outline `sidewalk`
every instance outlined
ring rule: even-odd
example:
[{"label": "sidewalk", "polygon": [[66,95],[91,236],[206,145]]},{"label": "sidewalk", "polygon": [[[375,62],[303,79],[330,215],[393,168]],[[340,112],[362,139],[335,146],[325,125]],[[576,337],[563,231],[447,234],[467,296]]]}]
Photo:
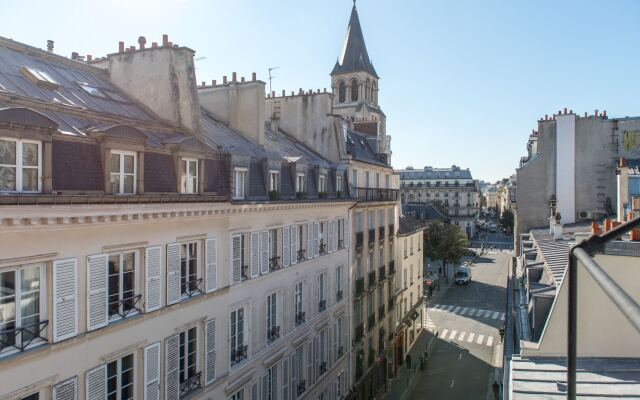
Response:
[{"label": "sidewalk", "polygon": [[420,375],[420,358],[429,344],[428,352],[431,352],[435,339],[434,335],[430,332],[423,330],[416,341],[409,353],[412,360],[411,370],[408,371],[406,361],[400,369],[397,376],[389,382],[389,389],[385,394],[384,399],[391,400],[404,400],[408,394],[413,393],[410,389],[415,387]]}]

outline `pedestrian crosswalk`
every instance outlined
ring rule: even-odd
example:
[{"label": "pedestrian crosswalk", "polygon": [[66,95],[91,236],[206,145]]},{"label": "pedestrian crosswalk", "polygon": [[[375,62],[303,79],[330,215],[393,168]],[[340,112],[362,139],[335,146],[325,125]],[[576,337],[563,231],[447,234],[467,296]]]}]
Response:
[{"label": "pedestrian crosswalk", "polygon": [[424,312],[423,315],[423,326],[429,331],[434,332],[435,330],[435,325],[428,312]]},{"label": "pedestrian crosswalk", "polygon": [[492,348],[494,341],[494,337],[489,335],[477,334],[473,332],[468,332],[451,329],[444,329],[439,332],[439,337],[444,340],[460,342],[473,343],[480,345],[485,345]]},{"label": "pedestrian crosswalk", "polygon": [[451,305],[440,304],[436,304],[429,307],[430,310],[437,311],[452,313],[464,316],[496,320],[505,321],[505,313],[497,311],[480,309]]}]

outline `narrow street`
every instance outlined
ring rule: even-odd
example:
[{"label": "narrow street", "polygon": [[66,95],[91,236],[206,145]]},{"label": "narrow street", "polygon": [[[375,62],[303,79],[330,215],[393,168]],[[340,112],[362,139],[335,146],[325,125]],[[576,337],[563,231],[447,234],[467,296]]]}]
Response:
[{"label": "narrow street", "polygon": [[477,257],[472,270],[472,280],[468,285],[460,286],[453,285],[433,298],[428,305],[425,324],[432,342],[426,368],[414,373],[420,375],[410,379],[411,383],[401,399],[494,399],[492,389],[494,365],[500,358],[500,338],[498,330],[505,316],[506,286],[507,267],[511,254],[503,252],[490,252],[481,257]]}]

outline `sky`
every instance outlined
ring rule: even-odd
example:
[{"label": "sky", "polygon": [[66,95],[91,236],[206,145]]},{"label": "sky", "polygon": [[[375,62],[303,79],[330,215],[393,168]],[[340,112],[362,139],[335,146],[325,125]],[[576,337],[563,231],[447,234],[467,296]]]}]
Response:
[{"label": "sky", "polygon": [[[524,154],[527,138],[541,117],[566,107],[581,114],[605,109],[610,117],[640,116],[638,97],[640,90],[640,2],[636,1],[458,0],[405,0],[401,1],[359,0],[357,6],[369,54],[380,78],[379,102],[387,117],[387,133],[392,136],[392,163],[395,168],[456,165],[470,169],[475,178],[492,182],[512,174]],[[162,34],[169,34],[169,41],[195,49],[197,82],[219,80],[235,71],[242,77],[257,71],[258,79],[268,81],[268,67],[274,67],[273,91],[330,88],[330,73],[343,44],[353,0],[84,0],[0,0],[0,35],[44,49],[48,38],[55,41],[55,52],[69,57],[72,51],[97,57],[118,51],[118,41],[137,46],[138,36],[145,36],[148,44],[162,41]]]}]

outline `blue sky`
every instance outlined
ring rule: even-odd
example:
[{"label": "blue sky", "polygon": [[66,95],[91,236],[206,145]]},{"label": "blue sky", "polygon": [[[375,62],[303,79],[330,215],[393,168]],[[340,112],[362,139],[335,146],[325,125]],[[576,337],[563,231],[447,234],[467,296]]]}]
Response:
[{"label": "blue sky", "polygon": [[[640,115],[637,96],[640,91],[640,2],[630,1],[454,1],[408,0],[402,1],[358,0],[358,9],[370,56],[381,79],[379,99],[387,118],[387,132],[392,135],[393,164],[395,168],[457,165],[470,168],[475,178],[493,181],[512,174],[525,150],[525,143],[538,118],[566,107],[580,113],[606,109],[609,116]],[[110,0],[90,1],[0,0],[0,35],[45,49],[47,39],[55,40],[55,53],[69,56],[72,51],[100,56],[117,51],[119,40],[135,46],[140,35],[158,43],[165,32],[172,42],[195,49],[197,58],[206,57],[196,62],[198,81],[217,79],[234,71],[248,77],[255,70],[260,79],[267,80],[267,67],[276,66],[273,90],[321,89],[330,86],[329,74],[341,48],[352,4],[351,0]]]}]

